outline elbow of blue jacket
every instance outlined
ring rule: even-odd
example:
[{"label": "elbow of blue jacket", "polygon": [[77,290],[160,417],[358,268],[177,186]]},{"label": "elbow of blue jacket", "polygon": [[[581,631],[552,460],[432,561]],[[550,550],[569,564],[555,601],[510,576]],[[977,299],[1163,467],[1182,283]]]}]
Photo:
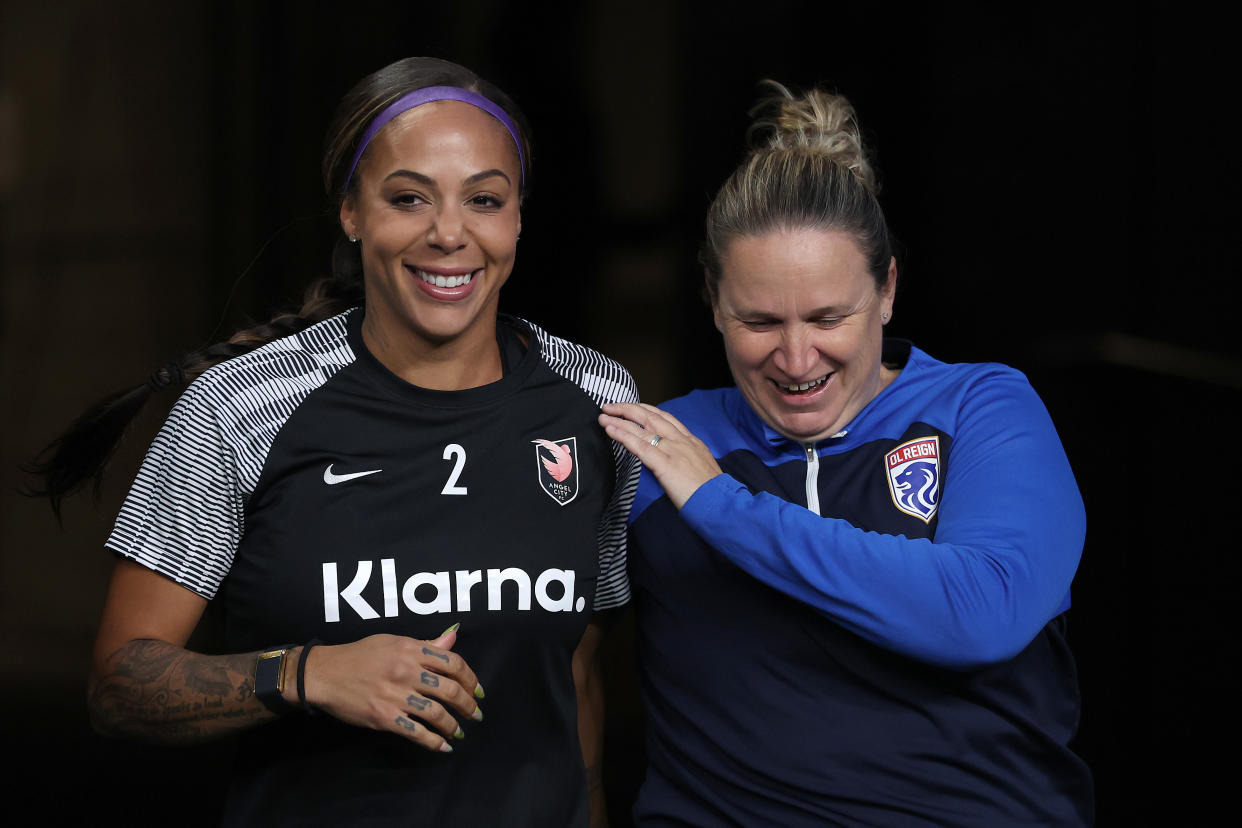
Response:
[{"label": "elbow of blue jacket", "polygon": [[967,629],[963,629],[951,646],[938,653],[934,660],[942,666],[961,671],[972,671],[982,669],[1011,660],[1023,652],[1035,636],[1015,625],[1001,625],[976,622]]}]

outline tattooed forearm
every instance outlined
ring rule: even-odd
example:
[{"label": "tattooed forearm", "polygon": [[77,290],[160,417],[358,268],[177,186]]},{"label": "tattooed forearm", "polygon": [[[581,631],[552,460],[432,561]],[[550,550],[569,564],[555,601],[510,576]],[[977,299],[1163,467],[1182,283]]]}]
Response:
[{"label": "tattooed forearm", "polygon": [[103,672],[91,678],[88,701],[92,724],[100,733],[162,743],[187,743],[205,741],[271,718],[271,714],[252,694],[255,654],[206,656],[157,640],[134,640],[111,655]]}]

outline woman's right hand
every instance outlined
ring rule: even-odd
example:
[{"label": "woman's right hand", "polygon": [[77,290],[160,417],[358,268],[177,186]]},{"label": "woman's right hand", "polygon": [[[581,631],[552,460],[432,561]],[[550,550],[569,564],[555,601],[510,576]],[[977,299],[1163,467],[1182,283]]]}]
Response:
[{"label": "woman's right hand", "polygon": [[432,641],[380,633],[348,644],[315,646],[308,655],[304,673],[306,702],[348,724],[396,733],[429,749],[447,752],[452,750],[448,740],[465,736],[454,714],[480,721],[483,717],[476,700],[485,694],[474,673],[462,658],[451,650],[456,642],[456,626]]},{"label": "woman's right hand", "polygon": [[[123,558],[115,566],[96,642],[88,698],[92,725],[101,733],[156,743],[179,744],[199,743],[262,724],[275,718],[253,693],[256,652],[211,656],[183,649],[206,608],[207,600],[141,565]],[[304,673],[307,701],[349,724],[393,732],[433,750],[450,750],[446,738],[460,733],[455,715],[481,720],[475,699],[484,697],[476,676],[460,656],[451,651],[456,642],[456,627],[430,641],[390,635],[377,635],[339,646],[316,645],[308,654]],[[285,700],[297,703],[296,666],[300,648],[285,658]]]}]

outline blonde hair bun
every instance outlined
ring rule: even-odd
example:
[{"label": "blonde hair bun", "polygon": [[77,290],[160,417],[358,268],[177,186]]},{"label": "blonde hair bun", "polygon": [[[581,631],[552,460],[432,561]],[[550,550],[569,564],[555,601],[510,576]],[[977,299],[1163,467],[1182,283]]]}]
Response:
[{"label": "blonde hair bun", "polygon": [[863,254],[878,291],[887,283],[894,250],[885,215],[878,201],[876,176],[866,154],[855,110],[844,96],[818,89],[796,96],[784,86],[771,80],[762,82],[766,93],[750,112],[752,123],[747,135],[750,151],[717,192],[705,218],[705,235],[699,258],[704,267],[706,293],[714,300],[729,245],[738,237],[757,236],[777,230],[807,228],[848,232]]},{"label": "blonde hair bun", "polygon": [[787,87],[773,80],[766,80],[761,83],[767,93],[749,113],[754,120],[747,133],[751,145],[773,150],[812,154],[850,171],[873,194],[876,190],[875,174],[867,158],[854,108],[844,96],[815,88],[801,95],[794,95]]}]

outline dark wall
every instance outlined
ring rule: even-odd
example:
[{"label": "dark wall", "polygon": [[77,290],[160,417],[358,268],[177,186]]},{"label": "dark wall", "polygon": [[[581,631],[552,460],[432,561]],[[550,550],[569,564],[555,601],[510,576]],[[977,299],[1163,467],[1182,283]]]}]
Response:
[{"label": "dark wall", "polygon": [[[1097,773],[1100,825],[1204,824],[1225,801],[1233,764],[1214,757],[1237,736],[1232,605],[1239,586],[1237,544],[1221,540],[1234,499],[1228,445],[1239,419],[1242,355],[1230,317],[1237,298],[1240,185],[1234,49],[1228,27],[1184,4],[1147,3],[1109,12],[1053,3],[1000,11],[843,9],[824,3],[629,2],[321,4],[235,2],[0,4],[0,377],[3,393],[0,608],[5,743],[20,766],[13,792],[54,817],[94,812],[146,823],[209,824],[231,746],[172,751],[102,741],[88,732],[82,702],[85,670],[110,562],[99,545],[162,410],[138,423],[92,508],[87,497],[70,504],[60,529],[42,504],[17,497],[20,464],[92,398],[142,378],[160,362],[294,301],[307,280],[323,273],[336,225],[318,179],[321,136],[336,98],[361,75],[405,54],[433,54],[465,63],[509,90],[534,122],[536,172],[516,270],[503,299],[506,308],[621,359],[651,402],[728,379],[715,332],[699,300],[695,248],[709,196],[741,157],[746,115],[760,78],[834,87],[854,100],[876,153],[885,206],[904,253],[892,334],[910,338],[943,360],[1003,360],[1026,371],[1054,414],[1088,506],[1089,532],[1070,617],[1085,705],[1078,748]],[[625,625],[610,644],[610,781],[619,824],[642,765]]]}]

